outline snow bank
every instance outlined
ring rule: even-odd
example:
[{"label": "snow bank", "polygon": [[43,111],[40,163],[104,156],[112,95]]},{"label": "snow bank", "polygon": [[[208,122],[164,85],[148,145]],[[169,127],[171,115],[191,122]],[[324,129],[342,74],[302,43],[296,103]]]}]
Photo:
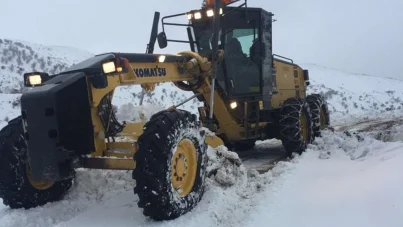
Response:
[{"label": "snow bank", "polygon": [[385,137],[381,138],[382,139],[380,140],[393,142],[398,141],[403,141],[403,126],[401,125],[396,125],[391,128],[389,133],[385,133]]},{"label": "snow bank", "polygon": [[171,222],[154,222],[143,216],[142,210],[137,207],[138,196],[133,193],[135,183],[131,178],[131,171],[78,170],[75,184],[68,195],[64,200],[33,209],[27,210],[12,210],[0,205],[0,226],[26,227],[35,226],[45,227],[50,226],[136,226],[141,225],[162,226],[200,226],[201,222],[205,226],[214,226],[218,223],[227,226],[234,226],[247,216],[245,211],[253,207],[252,199],[256,192],[262,191],[270,180],[254,171],[249,170],[243,166],[239,157],[222,146],[216,150],[209,147],[208,152],[209,159],[207,189],[203,199],[193,211]]},{"label": "snow bank", "polygon": [[[399,142],[391,143],[385,143],[369,137],[364,138],[338,133],[325,133],[323,138],[317,140],[316,145],[311,146],[309,150],[301,156],[295,159],[295,163],[291,169],[283,174],[263,193],[262,198],[252,215],[245,222],[245,226],[265,226],[269,223],[273,226],[325,226],[329,227],[336,226],[354,227],[359,226],[403,226],[403,220],[400,216],[403,212],[403,197],[401,193],[403,186],[403,143]],[[278,166],[274,170],[283,167]]]},{"label": "snow bank", "polygon": [[104,201],[96,207],[90,209],[67,222],[60,222],[58,226],[75,226],[79,227],[98,226],[182,226],[234,226],[247,216],[245,210],[253,208],[253,203],[249,202],[255,193],[263,189],[264,185],[268,183],[268,179],[261,176],[255,171],[249,171],[241,164],[238,156],[234,153],[229,151],[224,147],[220,147],[216,150],[211,148],[208,149],[209,163],[208,170],[207,189],[202,200],[194,210],[187,214],[172,221],[166,222],[155,222],[143,216],[142,211],[137,206],[138,197],[131,191],[126,191],[117,196]]}]

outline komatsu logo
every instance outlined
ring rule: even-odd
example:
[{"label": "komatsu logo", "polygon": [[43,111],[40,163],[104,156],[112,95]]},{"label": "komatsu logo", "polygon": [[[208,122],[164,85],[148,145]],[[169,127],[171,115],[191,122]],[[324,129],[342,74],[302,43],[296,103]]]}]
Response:
[{"label": "komatsu logo", "polygon": [[136,68],[138,69],[134,69],[135,73],[137,77],[162,77],[166,76],[166,68]]}]

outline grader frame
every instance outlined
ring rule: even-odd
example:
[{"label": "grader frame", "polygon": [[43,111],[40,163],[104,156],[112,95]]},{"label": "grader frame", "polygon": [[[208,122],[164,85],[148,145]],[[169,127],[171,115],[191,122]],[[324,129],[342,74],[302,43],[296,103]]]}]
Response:
[{"label": "grader frame", "polygon": [[[139,147],[136,142],[108,142],[103,138],[98,136],[105,131],[104,126],[98,116],[99,106],[101,100],[119,86],[140,85],[147,91],[151,90],[158,83],[184,81],[191,81],[195,80],[195,75],[206,75],[205,80],[208,79],[208,74],[212,64],[194,52],[181,52],[179,56],[155,55],[151,63],[140,63],[136,57],[130,57],[135,55],[114,53],[115,57],[126,59],[127,72],[107,76],[108,87],[102,89],[98,89],[91,85],[90,91],[92,99],[91,104],[91,112],[94,125],[94,130],[95,152],[91,153],[91,158],[87,158],[83,159],[83,168],[90,168],[113,169],[124,170],[131,170],[135,169],[135,164],[133,157]],[[143,128],[146,122],[138,122],[134,123],[126,123],[121,133],[116,134],[117,137],[127,137],[134,141],[138,140],[139,135],[143,134]],[[224,144],[219,138],[209,138],[205,139],[214,147]],[[204,80],[205,84],[197,91],[208,97],[209,94],[208,82]],[[220,111],[225,111],[225,105],[217,106]],[[217,95],[217,103],[224,103]],[[113,159],[97,158],[98,157],[114,157]],[[164,62],[159,62],[161,56],[165,58]],[[190,62],[184,60],[191,58]],[[118,150],[120,152],[112,152]]]}]

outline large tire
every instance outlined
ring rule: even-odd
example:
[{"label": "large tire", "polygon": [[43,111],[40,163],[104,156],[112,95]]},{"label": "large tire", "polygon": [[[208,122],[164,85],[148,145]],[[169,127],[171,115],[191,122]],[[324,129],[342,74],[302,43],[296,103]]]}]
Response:
[{"label": "large tire", "polygon": [[313,126],[314,136],[316,137],[320,137],[321,135],[321,131],[329,127],[330,125],[330,118],[329,114],[328,105],[326,101],[321,95],[317,94],[312,94],[308,96],[307,95],[306,100],[310,107],[312,116]]},{"label": "large tire", "polygon": [[[198,203],[204,194],[207,163],[207,146],[204,133],[201,128],[196,116],[185,111],[175,110],[165,110],[153,116],[145,126],[143,134],[138,138],[138,150],[135,155],[136,168],[133,172],[133,179],[137,182],[134,191],[139,196],[138,206],[143,209],[143,214],[155,220],[169,220],[174,219],[192,210]],[[175,189],[178,185],[182,185],[183,191],[182,192]]]},{"label": "large tire", "polygon": [[23,130],[21,118],[19,117],[10,121],[0,132],[0,196],[3,200],[4,205],[8,206],[13,209],[23,208],[27,209],[44,205],[47,203],[61,200],[68,191],[72,185],[72,179],[65,180],[57,182],[42,182],[34,181],[29,175],[29,170],[27,159],[27,147],[23,135]]},{"label": "large tire", "polygon": [[300,154],[306,149],[307,145],[313,141],[313,134],[312,119],[310,110],[309,106],[307,102],[301,99],[293,98],[288,98],[282,105],[280,109],[280,118],[279,122],[280,138],[285,149],[289,157],[294,153]]}]

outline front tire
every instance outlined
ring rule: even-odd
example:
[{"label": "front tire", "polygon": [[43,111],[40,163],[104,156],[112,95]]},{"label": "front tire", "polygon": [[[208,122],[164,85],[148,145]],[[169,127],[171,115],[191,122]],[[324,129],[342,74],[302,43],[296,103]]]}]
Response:
[{"label": "front tire", "polygon": [[23,135],[23,130],[21,116],[10,121],[0,132],[0,196],[3,200],[4,205],[8,206],[13,209],[23,208],[28,209],[44,205],[47,203],[61,200],[72,186],[72,179],[65,180],[57,182],[41,181],[33,180],[30,174],[30,170],[27,155],[27,147]]},{"label": "front tire", "polygon": [[205,137],[196,116],[185,111],[175,110],[165,110],[153,116],[145,126],[143,134],[139,137],[138,142],[139,148],[135,155],[136,168],[133,172],[133,179],[137,181],[134,191],[139,197],[138,206],[143,209],[143,214],[155,220],[167,220],[174,219],[192,210],[198,203],[201,199],[204,193],[207,162],[207,145],[205,142]]},{"label": "front tire", "polygon": [[288,156],[290,156],[294,153],[301,154],[313,140],[313,134],[312,119],[310,110],[309,106],[307,102],[301,99],[293,98],[288,98],[282,105],[280,111],[280,118],[279,122],[280,138]]}]

